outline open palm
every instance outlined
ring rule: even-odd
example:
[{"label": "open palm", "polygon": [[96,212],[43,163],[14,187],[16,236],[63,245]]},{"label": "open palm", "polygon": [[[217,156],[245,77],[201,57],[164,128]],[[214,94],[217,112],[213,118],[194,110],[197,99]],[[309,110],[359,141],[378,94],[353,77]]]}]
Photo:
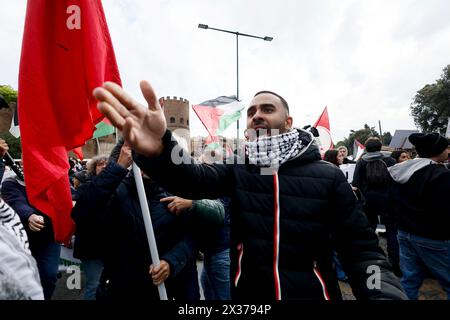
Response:
[{"label": "open palm", "polygon": [[147,81],[141,81],[140,85],[142,93],[148,104],[148,108],[140,104],[130,96],[118,85],[111,82],[107,82],[101,87],[95,89],[93,93],[95,98],[99,101],[98,105],[98,109],[110,120],[112,124],[120,130],[125,140],[132,149],[138,153],[152,157],[159,155],[162,151],[162,143],[161,139],[166,130],[167,126],[164,114],[153,89]]}]

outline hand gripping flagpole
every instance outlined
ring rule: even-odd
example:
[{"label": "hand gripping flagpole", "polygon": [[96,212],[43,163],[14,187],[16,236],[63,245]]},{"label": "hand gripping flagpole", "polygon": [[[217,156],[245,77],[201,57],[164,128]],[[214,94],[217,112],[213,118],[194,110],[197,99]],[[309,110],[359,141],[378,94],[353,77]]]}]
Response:
[{"label": "hand gripping flagpole", "polygon": [[[133,167],[133,173],[135,178],[138,195],[143,217],[146,232],[152,260],[154,266],[159,266],[160,262],[155,239],[151,218],[146,195],[145,193],[142,176],[140,170],[137,165],[133,162],[132,169]],[[158,289],[160,300],[168,300],[164,282],[158,285]]]},{"label": "hand gripping flagpole", "polygon": [[25,181],[24,180],[23,172],[18,168],[13,159],[9,153],[7,151],[3,157],[4,160],[6,165],[8,165],[11,169],[21,181]]}]

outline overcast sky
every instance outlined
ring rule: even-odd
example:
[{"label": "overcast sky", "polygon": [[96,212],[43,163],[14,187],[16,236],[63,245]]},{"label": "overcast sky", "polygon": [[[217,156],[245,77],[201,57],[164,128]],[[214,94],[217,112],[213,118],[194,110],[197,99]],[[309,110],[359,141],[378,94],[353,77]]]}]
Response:
[{"label": "overcast sky", "polygon": [[[269,90],[277,92],[289,102],[295,125],[301,127],[315,122],[325,106],[328,106],[332,136],[335,142],[347,137],[350,129],[360,129],[366,123],[377,128],[380,119],[383,131],[415,128],[409,108],[416,91],[440,77],[443,68],[450,63],[450,2],[446,0],[291,0],[104,0],[103,4],[117,58],[124,87],[142,102],[139,86],[140,79],[147,79],[153,84],[158,96],[176,96],[188,99],[192,105],[223,95],[236,94],[236,36],[216,31],[199,29],[197,25],[201,23],[218,28],[274,38],[272,42],[244,37],[239,38],[240,97],[247,106],[256,91]],[[25,0],[0,0],[0,84],[8,84],[17,89],[19,61],[26,4]],[[207,134],[191,108],[191,135]],[[235,135],[235,126],[226,132],[229,137]],[[240,126],[245,127],[244,115]]]}]

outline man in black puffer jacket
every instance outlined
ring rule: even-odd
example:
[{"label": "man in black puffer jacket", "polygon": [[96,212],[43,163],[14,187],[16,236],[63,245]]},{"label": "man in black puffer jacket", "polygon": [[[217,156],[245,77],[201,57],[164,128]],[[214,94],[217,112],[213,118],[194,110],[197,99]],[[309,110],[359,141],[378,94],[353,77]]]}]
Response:
[{"label": "man in black puffer jacket", "polygon": [[[390,266],[378,244],[378,240],[364,215],[359,209],[351,189],[342,172],[334,166],[321,161],[319,151],[310,133],[292,128],[292,121],[286,101],[277,94],[265,91],[257,93],[251,103],[247,113],[247,124],[249,141],[246,145],[247,155],[243,164],[194,164],[191,159],[172,138],[171,132],[167,130],[164,115],[153,90],[147,82],[141,82],[141,88],[150,108],[143,108],[126,94],[118,85],[107,83],[94,91],[95,97],[100,101],[99,108],[123,133],[125,139],[136,153],[134,159],[141,169],[159,181],[172,193],[192,199],[228,197],[232,199],[231,219],[233,299],[248,300],[337,299],[341,297],[332,261],[332,249],[336,249],[356,297],[360,299],[407,299],[399,282],[390,270]],[[278,136],[271,130],[278,130]]]}]

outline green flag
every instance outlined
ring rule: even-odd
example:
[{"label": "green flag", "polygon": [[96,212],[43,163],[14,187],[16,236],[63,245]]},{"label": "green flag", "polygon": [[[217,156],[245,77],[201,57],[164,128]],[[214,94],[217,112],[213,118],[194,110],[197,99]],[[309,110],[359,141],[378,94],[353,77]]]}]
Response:
[{"label": "green flag", "polygon": [[96,125],[96,130],[94,133],[92,138],[94,139],[109,135],[114,133],[115,131],[115,130],[114,126],[106,124],[106,123],[102,121]]}]

